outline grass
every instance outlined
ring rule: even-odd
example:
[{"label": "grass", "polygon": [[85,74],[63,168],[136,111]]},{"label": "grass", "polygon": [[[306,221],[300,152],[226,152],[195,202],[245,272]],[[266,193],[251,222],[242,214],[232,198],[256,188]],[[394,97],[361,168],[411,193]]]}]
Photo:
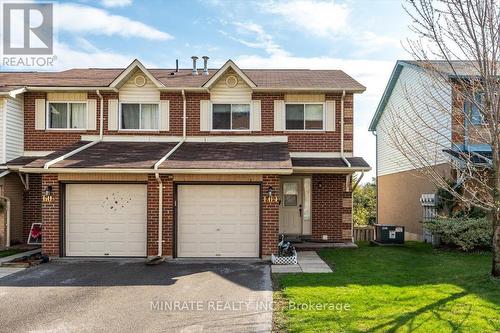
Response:
[{"label": "grass", "polygon": [[[492,256],[488,253],[479,253],[467,254],[449,251],[436,250],[426,244],[409,242],[403,247],[376,247],[362,242],[357,249],[327,249],[320,252],[322,258],[336,270],[332,274],[277,274],[273,276],[275,284],[289,305],[277,309],[277,315],[282,317],[279,331],[302,332],[500,332],[500,281],[492,279],[489,275]],[[349,309],[337,310],[335,306],[339,307],[347,305]],[[314,309],[310,305],[319,306],[321,309]]]},{"label": "grass", "polygon": [[12,255],[22,252],[27,251],[24,249],[25,250],[19,249],[8,249],[10,250],[6,250],[0,251],[0,258],[2,257],[6,257]]}]

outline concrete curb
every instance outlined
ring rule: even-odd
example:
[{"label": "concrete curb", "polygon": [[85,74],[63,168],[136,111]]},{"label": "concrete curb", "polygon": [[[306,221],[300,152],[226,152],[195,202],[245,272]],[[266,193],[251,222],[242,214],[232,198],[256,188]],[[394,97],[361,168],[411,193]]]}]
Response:
[{"label": "concrete curb", "polygon": [[41,252],[41,248],[37,249],[31,250],[24,252],[18,253],[13,255],[1,258],[0,259],[0,265],[4,263],[4,262],[8,262],[12,260],[26,256],[29,256],[33,254],[39,253]]}]

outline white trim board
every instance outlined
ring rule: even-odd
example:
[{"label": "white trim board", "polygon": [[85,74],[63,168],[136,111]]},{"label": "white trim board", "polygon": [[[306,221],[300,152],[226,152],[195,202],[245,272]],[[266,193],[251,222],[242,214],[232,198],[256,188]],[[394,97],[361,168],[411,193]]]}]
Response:
[{"label": "white trim board", "polygon": [[[246,135],[232,136],[228,135],[226,136],[194,136],[186,138],[186,142],[247,142],[251,143],[284,142],[284,143],[288,142],[288,136],[252,136]],[[109,142],[178,142],[182,140],[182,136],[163,136],[141,135],[107,135],[109,136],[104,136],[102,141]],[[99,135],[81,135],[81,141],[93,141],[98,139]]]},{"label": "white trim board", "polygon": [[[290,156],[292,157],[301,158],[299,157],[306,158],[339,158],[343,155],[339,152],[290,152]],[[348,158],[353,157],[353,153],[344,153],[344,157]]]}]

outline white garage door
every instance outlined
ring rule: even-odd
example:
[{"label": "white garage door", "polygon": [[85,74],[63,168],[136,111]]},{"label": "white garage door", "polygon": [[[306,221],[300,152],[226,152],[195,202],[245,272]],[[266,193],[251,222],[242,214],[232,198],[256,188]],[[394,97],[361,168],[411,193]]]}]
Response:
[{"label": "white garage door", "polygon": [[177,240],[177,256],[182,257],[259,257],[259,186],[253,185],[180,185],[178,189]]},{"label": "white garage door", "polygon": [[136,184],[66,184],[65,206],[66,222],[65,230],[66,256],[146,256],[147,238],[147,193],[146,185]]}]

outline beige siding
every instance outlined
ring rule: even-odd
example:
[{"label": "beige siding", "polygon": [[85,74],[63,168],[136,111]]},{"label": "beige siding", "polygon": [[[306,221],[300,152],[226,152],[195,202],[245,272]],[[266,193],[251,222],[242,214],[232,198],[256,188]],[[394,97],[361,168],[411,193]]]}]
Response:
[{"label": "beige siding", "polygon": [[46,128],[46,100],[44,99],[35,99],[35,129],[38,130],[45,130]]},{"label": "beige siding", "polygon": [[262,181],[262,175],[202,175],[178,174],[173,176],[173,180],[177,182],[189,182],[202,181],[219,182],[224,181],[245,182],[258,182]]},{"label": "beige siding", "polygon": [[[212,103],[250,103],[252,95],[252,91],[250,87],[236,74],[232,70],[228,70],[215,84],[211,90],[210,94]],[[231,88],[226,84],[226,80],[229,75],[234,75],[239,80],[236,86]]]},{"label": "beige siding", "polygon": [[8,98],[5,103],[5,122],[4,126],[5,132],[4,144],[5,150],[5,157],[6,161],[22,156],[24,148],[24,115],[23,110],[24,100],[22,95],[14,99],[12,98]]},{"label": "beige siding", "polygon": [[[159,103],[160,99],[160,92],[154,83],[150,80],[142,72],[138,70],[131,77],[119,90],[119,96],[120,102],[130,102],[153,103]],[[145,86],[137,86],[135,82],[136,77],[142,75],[146,80]]]},{"label": "beige siding", "polygon": [[63,173],[58,175],[58,179],[61,181],[138,181],[142,182],[143,181],[147,181],[149,175],[145,174],[119,174],[121,173],[113,174],[93,174],[91,173],[87,174],[83,173],[81,174]]},{"label": "beige siding", "polygon": [[323,94],[285,94],[285,102],[299,102],[303,103],[314,102],[325,102],[325,95]]},{"label": "beige siding", "polygon": [[[446,161],[442,150],[451,146],[451,129],[449,113],[442,110],[441,105],[451,105],[451,90],[445,91],[436,87],[436,83],[420,71],[410,67],[403,67],[402,71],[377,126],[377,175],[380,176],[410,170],[428,165],[437,165]],[[400,151],[415,151],[419,154],[427,156],[427,161],[419,165],[415,165],[416,158],[407,159]],[[397,147],[395,142],[399,142],[403,149]],[[424,104],[422,100],[429,101]],[[411,147],[407,144],[405,142],[411,143]]]},{"label": "beige siding", "polygon": [[87,92],[48,92],[47,95],[47,100],[50,101],[86,101],[87,99]]},{"label": "beige siding", "polygon": [[200,131],[209,131],[211,128],[211,105],[209,100],[201,100],[200,103]]}]

